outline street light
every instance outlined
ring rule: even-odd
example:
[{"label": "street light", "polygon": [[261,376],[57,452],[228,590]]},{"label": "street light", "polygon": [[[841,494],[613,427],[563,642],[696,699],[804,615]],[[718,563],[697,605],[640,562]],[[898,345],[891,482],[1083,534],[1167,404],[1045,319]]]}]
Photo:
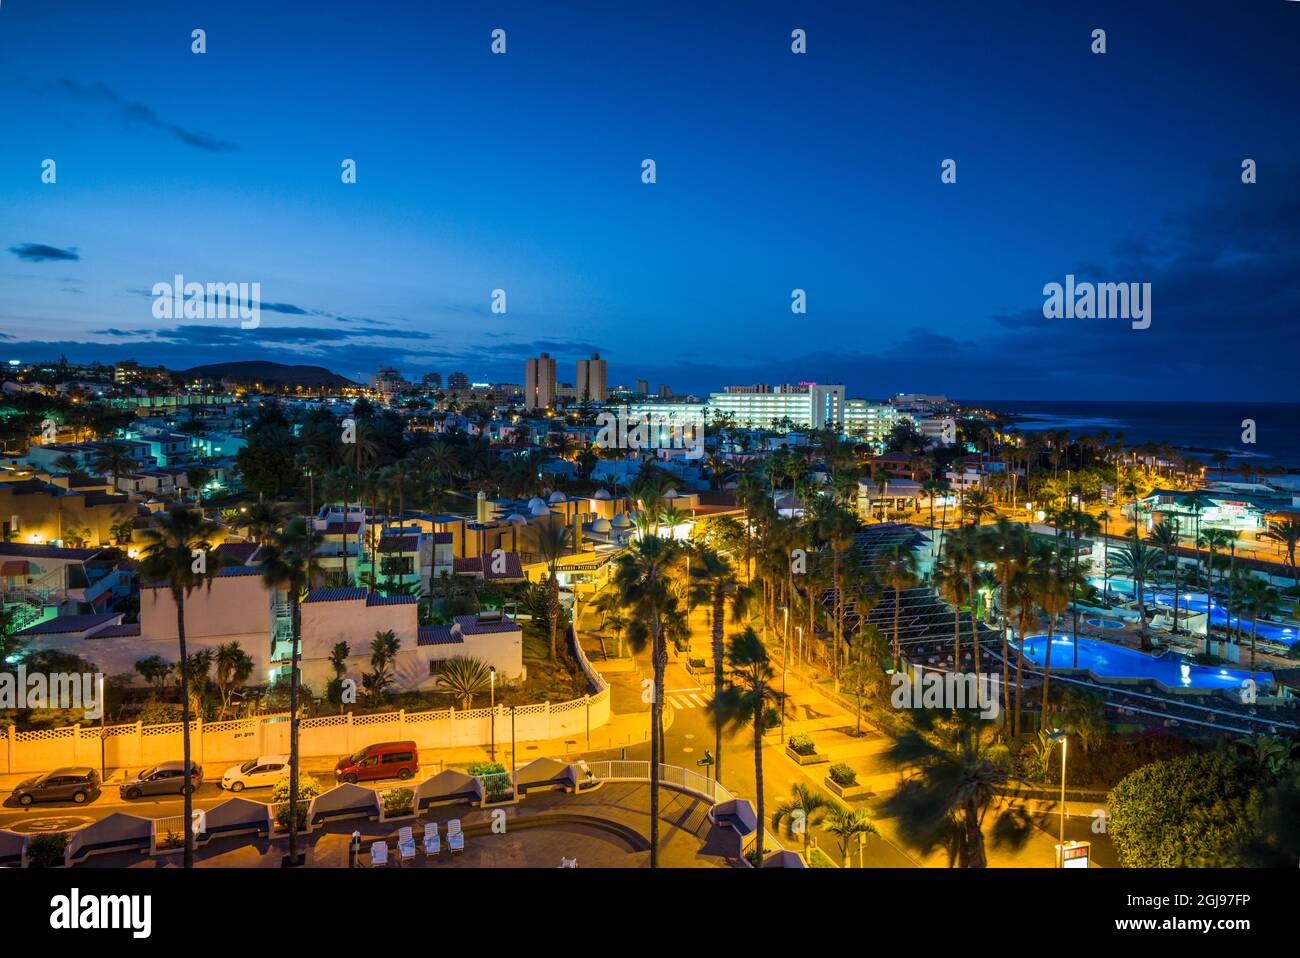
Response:
[{"label": "street light", "polygon": [[490,680],[490,703],[491,713],[490,754],[490,760],[495,763],[495,681],[496,671],[494,666],[489,666]]},{"label": "street light", "polygon": [[1065,732],[1050,733],[1049,738],[1054,740],[1059,738],[1062,744],[1060,817],[1058,855],[1058,868],[1065,868],[1065,841],[1064,837],[1066,810],[1065,802],[1066,780],[1066,769],[1068,745],[1068,738]]}]

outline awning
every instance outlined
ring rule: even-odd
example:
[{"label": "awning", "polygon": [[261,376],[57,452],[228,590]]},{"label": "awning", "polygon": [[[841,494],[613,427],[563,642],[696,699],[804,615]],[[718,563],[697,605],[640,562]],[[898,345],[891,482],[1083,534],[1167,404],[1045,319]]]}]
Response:
[{"label": "awning", "polygon": [[30,563],[26,560],[6,560],[0,567],[0,577],[23,577],[29,575]]}]

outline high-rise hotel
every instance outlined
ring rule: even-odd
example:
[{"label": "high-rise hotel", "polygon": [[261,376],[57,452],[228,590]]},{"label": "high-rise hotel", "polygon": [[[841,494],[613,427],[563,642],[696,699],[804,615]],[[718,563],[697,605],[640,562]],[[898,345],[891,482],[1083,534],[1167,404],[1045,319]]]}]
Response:
[{"label": "high-rise hotel", "polygon": [[606,361],[600,358],[599,354],[593,353],[590,359],[586,360],[581,359],[576,362],[575,396],[580,401],[604,402],[608,396],[606,384]]},{"label": "high-rise hotel", "polygon": [[731,415],[738,426],[745,428],[768,428],[775,422],[789,419],[802,428],[842,430],[844,426],[845,386],[811,383],[776,385],[729,386],[710,395],[708,405],[711,415]]},{"label": "high-rise hotel", "polygon": [[524,405],[528,409],[545,409],[553,406],[556,398],[556,361],[544,352],[537,358],[525,359]]}]

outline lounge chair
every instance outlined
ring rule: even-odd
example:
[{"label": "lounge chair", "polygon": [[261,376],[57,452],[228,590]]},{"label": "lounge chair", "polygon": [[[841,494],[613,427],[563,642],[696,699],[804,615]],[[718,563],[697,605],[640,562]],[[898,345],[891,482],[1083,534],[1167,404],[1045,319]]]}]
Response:
[{"label": "lounge chair", "polygon": [[459,819],[453,819],[448,822],[447,831],[448,845],[453,854],[458,851],[464,851],[464,835],[461,829],[461,824]]},{"label": "lounge chair", "polygon": [[371,865],[373,867],[387,866],[388,862],[388,849],[386,843],[381,841],[373,842],[370,851]]},{"label": "lounge chair", "polygon": [[441,846],[440,837],[438,831],[438,824],[435,822],[430,822],[425,824],[424,837],[424,848],[426,855],[435,855],[440,854]]},{"label": "lounge chair", "polygon": [[411,826],[406,826],[399,829],[398,841],[397,845],[401,861],[414,860],[416,852],[416,847]]}]

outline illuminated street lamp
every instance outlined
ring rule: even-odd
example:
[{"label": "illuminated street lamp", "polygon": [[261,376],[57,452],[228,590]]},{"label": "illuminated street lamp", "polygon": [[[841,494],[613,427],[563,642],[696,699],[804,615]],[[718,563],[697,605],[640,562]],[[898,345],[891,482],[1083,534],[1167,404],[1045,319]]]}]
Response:
[{"label": "illuminated street lamp", "polygon": [[783,613],[784,622],[783,627],[782,685],[781,690],[781,726],[780,739],[781,745],[785,744],[786,683],[786,677],[789,671],[788,664],[789,606],[777,606]]},{"label": "illuminated street lamp", "polygon": [[490,742],[490,760],[495,763],[495,681],[496,671],[494,666],[489,666],[490,682],[491,733]]}]

